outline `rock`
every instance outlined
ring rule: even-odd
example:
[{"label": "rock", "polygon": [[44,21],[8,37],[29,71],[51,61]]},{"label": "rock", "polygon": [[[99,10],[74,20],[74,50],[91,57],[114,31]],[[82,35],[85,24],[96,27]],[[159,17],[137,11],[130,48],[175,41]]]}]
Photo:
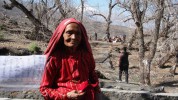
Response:
[{"label": "rock", "polygon": [[160,92],[164,93],[165,91],[164,90],[164,86],[159,86],[161,87],[157,87],[150,90],[151,93],[160,93]]},{"label": "rock", "polygon": [[107,79],[100,71],[96,70],[95,70],[97,75],[98,75],[99,78],[103,79]]},{"label": "rock", "polygon": [[8,55],[9,53],[9,49],[8,49],[4,47],[0,47],[0,55]]},{"label": "rock", "polygon": [[120,86],[116,86],[115,88],[121,90],[122,90],[124,89]]},{"label": "rock", "polygon": [[113,88],[113,86],[108,86],[105,88]]}]

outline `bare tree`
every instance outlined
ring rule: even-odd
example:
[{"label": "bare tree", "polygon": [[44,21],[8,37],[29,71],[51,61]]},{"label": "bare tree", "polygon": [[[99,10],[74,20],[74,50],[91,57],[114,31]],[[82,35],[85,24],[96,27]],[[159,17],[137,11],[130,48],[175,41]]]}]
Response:
[{"label": "bare tree", "polygon": [[127,44],[129,50],[133,49],[132,48],[132,45],[135,40],[136,40],[137,30],[136,28],[133,33],[132,32],[131,37],[128,42],[128,46]]},{"label": "bare tree", "polygon": [[81,17],[80,21],[83,22],[83,18],[84,8],[84,0],[80,0],[81,2]]},{"label": "bare tree", "polygon": [[56,21],[56,25],[54,26],[57,26],[61,20],[73,15],[74,15],[75,11],[76,13],[75,8],[71,7],[70,4],[70,0],[64,0],[64,2],[61,1],[63,0],[55,0],[55,4],[56,4],[59,11],[61,15],[61,17]]},{"label": "bare tree", "polygon": [[31,0],[30,3],[31,6],[29,11],[33,14],[33,10],[34,6],[33,8],[34,4],[34,0]]},{"label": "bare tree", "polygon": [[73,13],[75,12],[75,8],[74,8],[69,4],[71,4],[71,0],[44,0],[46,1],[42,0],[41,1],[39,5],[38,3],[35,7],[37,14],[38,17],[37,18],[44,22],[46,22],[46,24],[47,28],[49,24],[53,24],[54,28],[55,27],[59,24],[61,20],[73,15],[74,15]]},{"label": "bare tree", "polygon": [[[177,11],[177,7],[175,3],[169,0],[166,0],[165,3],[165,9],[163,17],[162,26],[162,27],[161,31],[159,35],[159,39],[161,40],[159,44],[161,44],[161,46],[158,46],[158,50],[162,52],[160,52],[161,54],[159,55],[163,55],[161,57],[157,57],[157,56],[154,58],[161,58],[157,60],[158,65],[157,66],[161,68],[170,60],[172,59],[176,59],[177,51],[178,46],[176,42],[178,37],[176,37],[177,31],[177,20],[178,22],[177,16],[178,12]],[[177,63],[176,61],[171,62],[174,64],[170,70],[171,73],[175,73],[175,71]],[[168,46],[163,46],[166,45]],[[165,53],[167,54],[164,54]]]},{"label": "bare tree", "polygon": [[112,1],[114,0],[110,0],[108,7],[109,8],[109,12],[107,17],[104,15],[99,13],[95,13],[92,15],[96,16],[100,16],[104,18],[106,22],[106,32],[107,38],[109,41],[110,37],[110,24],[113,22],[111,20],[112,10],[117,4],[117,2],[113,4]]},{"label": "bare tree", "polygon": [[[149,85],[151,84],[150,79],[150,71],[151,63],[153,59],[156,52],[158,37],[159,36],[161,20],[162,20],[164,11],[164,0],[161,0],[155,1],[156,5],[155,18],[154,17],[155,23],[155,28],[153,34],[153,38],[151,43],[152,45],[150,49],[150,52],[148,57],[149,58],[145,57],[145,49],[144,45],[145,43],[144,36],[143,25],[145,17],[145,16],[147,9],[148,1],[146,0],[131,0],[133,1],[128,2],[130,1],[126,2],[128,3],[127,5],[125,1],[124,3],[119,2],[120,5],[121,3],[121,7],[124,7],[128,12],[129,10],[133,18],[129,18],[134,20],[137,29],[139,40],[139,64],[141,72],[140,74],[141,78],[140,82],[143,84],[147,84]],[[128,5],[129,4],[131,5]]]},{"label": "bare tree", "polygon": [[[177,46],[174,42],[174,36],[171,35],[171,33],[175,33],[176,27],[176,22],[177,17],[172,17],[173,15],[177,16],[177,14],[170,13],[170,11],[167,11],[170,7],[173,8],[173,2],[169,0],[133,0],[129,1],[126,0],[122,1],[118,1],[119,6],[125,9],[125,11],[126,11],[130,12],[131,16],[131,17],[126,20],[130,20],[133,19],[135,23],[136,27],[136,30],[138,34],[139,44],[139,66],[141,70],[141,77],[140,81],[142,84],[146,84],[150,85],[151,84],[150,79],[150,69],[152,65],[153,67],[152,63],[156,53],[158,46],[157,48],[158,40],[159,38],[164,37],[163,41],[165,41],[161,43],[165,43],[166,42],[174,46],[169,48],[178,48],[177,47]],[[144,29],[144,28],[143,24],[149,22],[147,21],[151,21],[155,23],[152,23],[154,27],[153,31],[150,36],[154,37],[151,39],[148,52],[149,52],[147,56],[144,55],[146,55],[145,44]],[[176,51],[175,49],[174,49],[170,51],[172,52],[165,54],[167,55],[160,57],[163,58],[158,61],[158,66],[161,66],[165,64],[170,58],[175,57]],[[149,4],[152,5],[151,8],[147,9]],[[169,2],[170,4],[166,6],[166,2]],[[146,16],[147,13],[145,12],[149,12],[149,17],[147,14]],[[150,14],[151,12],[152,14],[151,16]],[[172,11],[176,12],[175,10]],[[174,70],[176,69],[174,68],[173,68]]]},{"label": "bare tree", "polygon": [[139,63],[141,71],[141,83],[144,84],[145,84],[145,69],[143,61],[145,56],[144,43],[143,27],[143,22],[145,15],[147,7],[147,1],[143,1],[143,5],[141,6],[143,6],[143,10],[140,9],[141,4],[139,3],[142,3],[138,0],[132,0],[130,8],[131,13],[133,18],[136,25],[137,30],[139,38]]},{"label": "bare tree", "polygon": [[[52,32],[49,28],[49,26],[52,22],[53,23],[55,28],[61,20],[73,14],[70,13],[73,12],[72,7],[70,5],[70,0],[40,0],[40,2],[35,2],[34,0],[30,0],[30,7],[29,11],[28,8],[21,3],[16,0],[8,0],[12,3],[8,4],[4,1],[4,5],[6,9],[13,9],[11,8],[16,7],[22,11],[35,27],[34,28],[34,32],[32,32],[31,36],[34,37],[39,34],[39,31],[41,31],[45,39],[49,40],[50,37]],[[27,0],[26,2],[28,2]],[[57,16],[59,17],[56,17]]]},{"label": "bare tree", "polygon": [[35,28],[35,31],[37,34],[39,29],[44,30],[45,33],[44,36],[46,39],[49,39],[49,37],[51,33],[51,32],[46,26],[41,23],[41,21],[36,18],[35,17],[27,8],[17,1],[15,0],[10,0],[11,2],[12,3],[8,5],[14,5],[11,7],[17,7],[18,8],[28,16],[27,18],[34,24]]},{"label": "bare tree", "polygon": [[12,10],[14,6],[11,2],[11,4],[9,4],[4,1],[3,0],[4,5],[1,6],[4,8],[10,10]]},{"label": "bare tree", "polygon": [[150,84],[150,70],[151,64],[156,52],[158,37],[159,37],[160,27],[161,21],[163,17],[164,11],[164,0],[158,0],[156,1],[155,1],[157,5],[157,11],[155,12],[156,16],[155,21],[155,27],[153,35],[153,38],[150,50],[150,53],[148,57],[148,66],[146,66],[146,79],[148,83],[146,84]]}]

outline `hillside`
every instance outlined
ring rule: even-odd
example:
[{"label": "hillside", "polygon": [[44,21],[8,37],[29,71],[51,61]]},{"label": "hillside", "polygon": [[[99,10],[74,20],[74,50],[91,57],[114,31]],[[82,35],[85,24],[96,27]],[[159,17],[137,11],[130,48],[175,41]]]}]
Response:
[{"label": "hillside", "polygon": [[[113,43],[108,43],[104,41],[90,41],[94,55],[95,60],[96,64],[96,70],[100,71],[105,77],[112,81],[115,81],[117,78],[118,73],[117,66],[118,62],[117,61],[118,54],[117,49],[118,48],[120,47],[121,43],[111,44]],[[36,43],[41,49],[41,51],[44,51],[47,46],[47,43],[40,41],[30,40],[26,39],[23,33],[19,33],[12,31],[12,32],[8,29],[15,29],[18,27],[16,26],[15,26],[7,20],[1,20],[5,25],[5,31],[4,29],[0,31],[3,36],[3,40],[1,40],[0,44],[0,48],[4,48],[2,47],[14,49],[18,51],[19,50],[24,49],[28,49],[31,43]],[[161,69],[154,67],[152,68],[151,69],[151,81],[153,86],[165,86],[165,91],[168,92],[177,92],[178,90],[178,88],[174,87],[178,85],[177,78],[178,80],[178,76],[177,74],[174,76],[170,75],[169,72],[170,67],[164,68],[165,69]],[[139,77],[138,58],[138,52],[135,50],[130,51],[131,54],[129,58],[130,63],[129,70],[129,76],[130,74],[129,80],[132,84],[133,83],[139,84],[139,80],[138,82]],[[106,58],[110,51],[111,51],[112,57],[104,62],[102,64],[101,62]],[[109,62],[109,60],[111,60],[113,65],[113,67]],[[166,65],[169,66],[171,66],[171,64]]]},{"label": "hillside", "polygon": [[[129,51],[131,54],[129,57],[130,64],[129,69],[129,85],[124,88],[125,84],[123,83],[117,83],[116,81],[118,77],[118,68],[117,70],[118,61],[117,63],[118,53],[117,49],[121,46],[121,42],[115,44],[109,43],[105,41],[90,41],[92,48],[96,64],[96,70],[98,71],[108,79],[104,79],[100,77],[100,82],[106,84],[102,86],[104,87],[108,87],[109,86],[114,88],[115,86],[119,86],[126,90],[130,90],[135,89],[135,85],[137,86],[137,90],[139,86],[140,88],[139,77],[138,56],[138,52],[137,50],[133,50]],[[33,43],[37,44],[37,46],[41,48],[41,52],[38,54],[42,54],[42,53],[45,49],[47,47],[47,43],[42,41],[30,40],[25,37],[26,33],[31,31],[30,26],[31,25],[26,18],[21,18],[20,22],[12,15],[11,17],[7,17],[1,16],[0,21],[0,48],[4,48],[11,49],[16,52],[23,52],[20,50],[28,50],[29,46]],[[156,67],[152,67],[151,70],[151,79],[152,87],[155,87],[164,86],[164,92],[171,93],[178,93],[178,74],[174,75],[174,76],[169,73],[169,70],[172,65],[172,63],[167,63],[165,68],[161,69]],[[104,24],[99,22],[94,22],[91,24],[95,27],[89,27],[90,24],[85,23],[85,25],[90,36],[91,35],[93,31],[94,33],[93,28],[98,33],[100,37],[98,37],[102,39],[104,31],[104,27],[103,29]],[[130,35],[132,31],[126,27],[120,26],[112,26],[111,35],[115,35],[118,33],[122,34],[123,33]],[[112,57],[104,61],[106,58],[108,54],[112,54]],[[8,55],[12,53],[8,52],[5,54]],[[112,65],[108,62],[111,60],[112,61]],[[24,30],[28,30],[29,31],[24,31]],[[1,55],[5,55],[3,54],[0,53]],[[178,72],[178,69],[175,71]],[[16,54],[14,53],[14,55],[18,55]]]},{"label": "hillside", "polygon": [[[3,3],[3,1],[0,1],[0,13],[1,11],[0,15],[1,19],[3,17],[8,17],[12,20],[13,20],[17,21],[19,25],[26,25],[26,24],[30,27],[27,29],[26,27],[22,27],[22,30],[30,30],[32,27],[33,26],[31,22],[26,18],[24,13],[17,8],[15,7],[11,10],[7,10],[2,7]],[[105,35],[105,31],[106,27],[105,29],[106,23],[104,22],[102,22],[89,19],[91,18],[85,17],[85,19],[83,23],[86,28],[87,32],[88,32],[88,36],[93,35],[94,32],[97,32],[98,34],[98,38],[100,39],[104,37]],[[110,31],[111,36],[115,36],[120,34],[124,34],[129,35],[132,33],[133,33],[133,29],[129,28],[124,26],[114,25],[111,24]],[[50,25],[48,26],[50,26],[50,30],[54,31],[55,27],[54,27]]]}]

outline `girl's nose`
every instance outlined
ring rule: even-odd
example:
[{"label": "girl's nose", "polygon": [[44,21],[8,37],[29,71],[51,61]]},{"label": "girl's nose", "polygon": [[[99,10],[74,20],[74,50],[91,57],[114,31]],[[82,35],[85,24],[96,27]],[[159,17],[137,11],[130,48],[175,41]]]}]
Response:
[{"label": "girl's nose", "polygon": [[77,38],[76,37],[76,34],[72,34],[71,37],[73,39]]}]

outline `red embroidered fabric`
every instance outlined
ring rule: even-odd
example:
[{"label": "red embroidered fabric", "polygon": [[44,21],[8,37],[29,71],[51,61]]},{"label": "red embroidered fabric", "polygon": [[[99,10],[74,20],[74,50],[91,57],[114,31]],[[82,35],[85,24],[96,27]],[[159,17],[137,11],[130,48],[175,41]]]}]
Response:
[{"label": "red embroidered fabric", "polygon": [[[45,52],[45,54],[48,60],[46,62],[45,68],[40,86],[40,91],[46,100],[68,100],[67,96],[66,94],[72,90],[80,90],[85,92],[85,94],[82,100],[96,100],[95,93],[100,92],[99,86],[98,85],[99,83],[98,78],[95,72],[95,64],[92,53],[91,48],[89,44],[87,36],[86,31],[82,24],[73,18],[69,18],[61,22],[61,23],[54,32],[52,37]],[[81,48],[84,46],[80,46],[75,53],[72,53],[68,51],[64,51],[62,47],[59,42],[60,42],[60,38],[65,28],[69,23],[77,23],[80,27],[82,31],[83,41],[82,41],[86,48],[85,49]]]}]

